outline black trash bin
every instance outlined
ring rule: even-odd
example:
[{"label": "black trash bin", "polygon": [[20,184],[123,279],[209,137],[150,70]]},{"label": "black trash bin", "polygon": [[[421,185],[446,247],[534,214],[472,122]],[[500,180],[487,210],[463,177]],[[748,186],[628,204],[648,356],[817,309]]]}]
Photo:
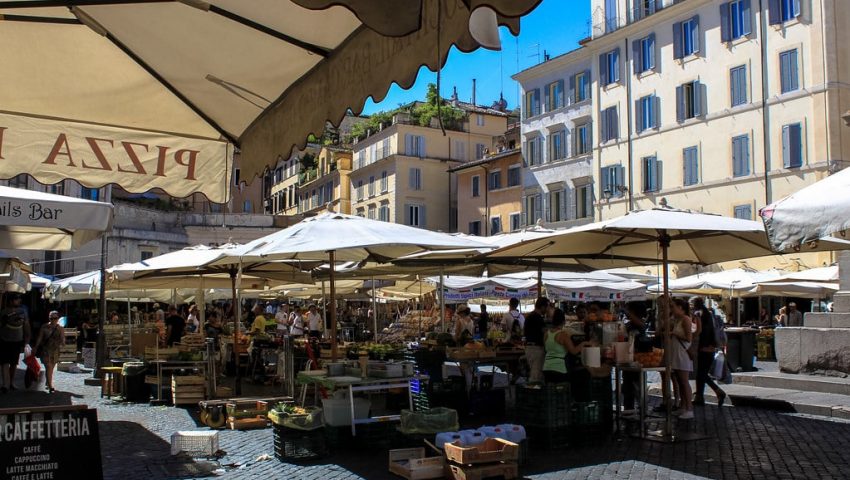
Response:
[{"label": "black trash bin", "polygon": [[147,367],[145,363],[141,362],[127,362],[123,364],[124,392],[125,400],[129,402],[140,403],[145,403],[150,401],[150,392],[148,386],[145,382],[145,378],[147,371]]},{"label": "black trash bin", "polygon": [[756,335],[758,330],[747,328],[726,328],[727,338],[726,359],[729,367],[732,372],[743,372],[754,371],[754,358],[756,350]]}]

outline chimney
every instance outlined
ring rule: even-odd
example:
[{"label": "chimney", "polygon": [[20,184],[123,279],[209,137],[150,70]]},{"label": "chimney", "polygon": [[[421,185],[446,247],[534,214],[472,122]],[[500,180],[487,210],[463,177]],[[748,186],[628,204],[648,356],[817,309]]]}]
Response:
[{"label": "chimney", "polygon": [[472,105],[476,105],[476,80],[474,77],[472,80],[472,102],[471,100]]},{"label": "chimney", "polygon": [[453,92],[451,98],[452,102],[456,103],[458,100],[457,87],[455,86],[453,86]]}]

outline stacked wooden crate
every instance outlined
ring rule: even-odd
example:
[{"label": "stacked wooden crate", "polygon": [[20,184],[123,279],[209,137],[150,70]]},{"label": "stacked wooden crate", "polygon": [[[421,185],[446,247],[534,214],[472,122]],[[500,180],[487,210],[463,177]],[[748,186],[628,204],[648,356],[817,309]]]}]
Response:
[{"label": "stacked wooden crate", "polygon": [[205,345],[205,338],[204,334],[198,333],[187,333],[180,339],[179,346],[180,351],[195,351],[203,349]]},{"label": "stacked wooden crate", "polygon": [[174,405],[187,405],[189,404],[196,405],[201,401],[205,399],[205,385],[206,381],[204,377],[199,375],[174,375],[172,378],[172,397]]},{"label": "stacked wooden crate", "polygon": [[59,362],[77,362],[77,346],[78,332],[67,329],[65,331],[65,343],[60,347],[59,358]]},{"label": "stacked wooden crate", "polygon": [[506,480],[510,480],[518,477],[518,466],[519,448],[518,444],[497,438],[487,438],[484,443],[474,446],[464,447],[457,443],[446,443],[444,447],[447,460],[446,476],[451,479],[458,480],[479,480],[492,477],[502,477]]}]

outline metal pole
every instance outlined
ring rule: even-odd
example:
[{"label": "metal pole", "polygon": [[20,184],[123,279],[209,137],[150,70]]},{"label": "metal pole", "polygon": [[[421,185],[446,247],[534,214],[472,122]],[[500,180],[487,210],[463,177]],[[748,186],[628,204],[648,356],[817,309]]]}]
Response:
[{"label": "metal pole", "polygon": [[133,321],[131,307],[131,303],[129,295],[127,299],[128,317],[128,334],[129,336],[128,341],[129,347],[128,356],[133,358],[132,343],[132,325]]},{"label": "metal pole", "polygon": [[670,243],[670,238],[666,230],[660,230],[658,241],[662,251],[663,284],[664,300],[667,304],[664,309],[665,315],[663,331],[665,348],[666,353],[665,358],[665,368],[667,388],[663,389],[666,408],[666,414],[664,430],[664,437],[668,439],[672,438],[672,400],[670,399],[672,375],[671,361],[672,362],[670,347],[672,343],[670,336],[671,328],[670,309],[671,309],[669,293],[669,271],[668,250]]},{"label": "metal pole", "polygon": [[322,321],[325,322],[327,318],[327,310],[326,303],[327,305],[326,292],[326,287],[324,279],[321,283],[322,283]]},{"label": "metal pole", "polygon": [[231,280],[232,292],[232,301],[233,323],[233,347],[234,363],[236,367],[236,376],[237,380],[234,387],[234,393],[237,395],[241,395],[241,385],[239,373],[239,353],[237,348],[239,332],[237,310],[237,295],[236,282],[237,272],[235,268],[231,267],[229,272]]},{"label": "metal pole", "polygon": [[[237,340],[238,338],[239,327],[241,327],[241,297],[242,263],[240,256],[236,277],[236,301],[237,299],[235,314],[235,318],[237,325],[237,332],[233,339]],[[238,362],[239,356],[237,353],[236,371],[234,393],[237,395],[241,395],[242,391],[241,385],[242,377]]]},{"label": "metal pole", "polygon": [[423,310],[422,309],[424,306],[424,302],[422,296],[422,289],[421,280],[419,275],[416,276],[416,281],[419,282],[419,300],[420,304],[418,318],[419,318],[418,325],[418,332],[417,343],[422,337],[422,314]]},{"label": "metal pole", "polygon": [[332,303],[330,313],[331,328],[332,356],[332,361],[336,362],[338,355],[336,310],[335,269],[335,252],[332,250],[328,252],[329,256],[330,272],[329,280],[330,282],[330,299]]},{"label": "metal pole", "polygon": [[440,270],[440,282],[439,286],[440,304],[440,311],[439,315],[440,321],[440,331],[445,332],[446,325],[445,324],[445,306],[444,273],[444,269],[441,265]]},{"label": "metal pole", "polygon": [[376,294],[375,281],[374,276],[371,278],[371,282],[372,308],[373,336],[374,340],[377,344],[378,340],[378,328],[377,321]]},{"label": "metal pole", "polygon": [[542,266],[543,258],[538,259],[537,272],[537,282],[538,298],[542,297],[543,289],[543,279]]},{"label": "metal pole", "polygon": [[106,343],[104,326],[106,321],[106,271],[107,259],[108,237],[105,233],[102,238],[101,247],[101,254],[100,277],[99,300],[98,306],[99,310],[98,336],[96,342],[96,367],[93,374],[94,378],[101,378],[101,369],[106,365]]},{"label": "metal pole", "polygon": [[202,274],[200,277],[200,287],[197,295],[196,296],[196,305],[199,311],[199,332],[204,333],[206,319],[205,308],[206,304],[205,299],[204,278]]}]

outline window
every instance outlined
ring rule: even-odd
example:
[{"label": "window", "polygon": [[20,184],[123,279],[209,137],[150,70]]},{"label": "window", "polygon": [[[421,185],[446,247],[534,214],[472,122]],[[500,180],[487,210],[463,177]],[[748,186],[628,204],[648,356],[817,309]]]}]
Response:
[{"label": "window", "polygon": [[733,172],[733,176],[736,177],[745,176],[750,174],[749,149],[749,135],[743,135],[732,138]]},{"label": "window", "polygon": [[770,0],[769,7],[769,22],[771,25],[775,25],[787,22],[797,18],[801,15],[801,0]]},{"label": "window", "polygon": [[590,98],[590,71],[585,71],[570,77],[570,95],[574,103],[578,103]]},{"label": "window", "polygon": [[367,213],[367,218],[373,220],[375,220],[377,216],[376,214],[377,210],[376,206],[374,204],[370,205],[369,205]]},{"label": "window", "polygon": [[362,208],[357,208],[356,212],[356,216],[362,217],[365,218],[365,209],[361,207]]},{"label": "window", "polygon": [[655,69],[655,35],[654,33],[633,42],[634,74],[638,74]]},{"label": "window", "polygon": [[747,36],[751,34],[752,27],[751,22],[752,17],[750,0],[734,0],[720,5],[721,27],[721,41],[727,42]]},{"label": "window", "polygon": [[684,21],[673,24],[674,50],[674,59],[681,59],[700,52],[700,38],[699,17],[698,15]]},{"label": "window", "polygon": [[370,148],[369,162],[370,164],[376,162],[379,158],[379,153],[378,146],[377,142],[371,145]]},{"label": "window", "polygon": [[592,207],[592,185],[590,184],[580,186],[575,189],[576,218],[587,218],[593,216]]},{"label": "window", "polygon": [[705,114],[704,101],[706,96],[705,91],[705,85],[695,81],[678,86],[676,90],[677,102],[677,119],[680,123],[688,119],[699,117]]},{"label": "window", "polygon": [[563,79],[558,81],[548,84],[545,93],[545,102],[547,111],[553,111],[564,106],[564,83]]},{"label": "window", "polygon": [[558,222],[566,220],[565,209],[565,197],[563,189],[557,189],[555,190],[550,190],[549,195],[549,208],[547,214],[548,222]]},{"label": "window", "polygon": [[610,197],[621,197],[624,193],[624,167],[620,165],[614,165],[610,166],[604,167],[601,170],[601,186],[603,195]]},{"label": "window", "polygon": [[154,253],[151,251],[142,250],[140,253],[141,253],[141,261],[145,261],[153,257]]},{"label": "window", "polygon": [[389,157],[390,153],[390,140],[391,139],[387,138],[382,141],[382,145],[381,158]]},{"label": "window", "polygon": [[[8,180],[8,187],[19,188],[27,188],[28,184],[28,174],[20,174]],[[82,198],[87,198],[86,196]]]},{"label": "window", "polygon": [[474,222],[469,222],[468,227],[468,233],[471,235],[480,236],[481,234],[481,221],[472,221]]},{"label": "window", "polygon": [[800,123],[796,123],[783,126],[782,133],[782,144],[783,164],[785,168],[796,168],[801,167],[803,163],[802,140],[802,128]]},{"label": "window", "polygon": [[521,215],[518,213],[513,213],[509,215],[510,227],[511,231],[518,231],[521,227]]},{"label": "window", "polygon": [[98,201],[100,196],[99,193],[100,193],[99,189],[95,188],[81,187],[81,198],[85,199],[90,200]]},{"label": "window", "polygon": [[480,177],[476,175],[476,176],[471,177],[471,196],[474,197],[479,197],[480,195]]},{"label": "window", "polygon": [[488,174],[488,190],[496,190],[501,188],[501,171],[493,171]]},{"label": "window", "polygon": [[527,160],[528,164],[531,166],[539,165],[543,163],[543,157],[542,153],[543,143],[543,138],[538,136],[530,139],[526,142]]},{"label": "window", "polygon": [[618,48],[603,54],[599,56],[599,61],[600,81],[602,86],[606,86],[610,84],[618,82],[620,80],[619,69],[619,48]]},{"label": "window", "polygon": [[591,139],[592,137],[589,124],[584,124],[575,126],[573,151],[574,151],[576,155],[583,155],[591,153]]},{"label": "window", "polygon": [[683,148],[683,185],[688,186],[697,184],[699,181],[699,171],[698,148],[695,146]]},{"label": "window", "polygon": [[540,114],[540,93],[539,89],[536,89],[525,92],[525,108],[524,113],[526,118],[535,116]]},{"label": "window", "polygon": [[64,195],[65,191],[65,181],[61,181],[57,183],[49,186],[49,193],[51,193],[59,195]]},{"label": "window", "polygon": [[388,191],[388,175],[386,171],[383,171],[381,177],[381,193],[387,193]]},{"label": "window", "polygon": [[656,192],[660,190],[660,179],[661,175],[660,162],[658,161],[656,156],[649,156],[642,159],[643,192]]},{"label": "window", "polygon": [[566,130],[561,130],[550,134],[549,142],[551,151],[550,154],[550,161],[560,160],[566,158]]},{"label": "window", "polygon": [[605,29],[606,33],[615,30],[618,26],[618,21],[617,0],[605,0]]},{"label": "window", "polygon": [[363,168],[365,165],[365,150],[361,150],[357,152],[356,164],[355,167],[356,169]]},{"label": "window", "polygon": [[656,4],[657,0],[634,0],[634,4],[633,19],[638,20],[646,17],[655,13],[656,9]]},{"label": "window", "polygon": [[249,200],[245,200],[243,203],[243,213],[252,213],[253,211],[252,206],[252,202]]},{"label": "window", "polygon": [[369,179],[368,188],[368,193],[370,197],[374,196],[375,194],[375,177],[370,175]]},{"label": "window", "polygon": [[650,129],[658,128],[659,124],[658,116],[660,99],[656,95],[652,95],[644,96],[636,101],[635,113],[636,117],[636,125],[637,133]]},{"label": "window", "polygon": [[452,153],[451,157],[456,160],[465,161],[466,159],[466,145],[464,141],[460,140],[454,140],[452,149]]},{"label": "window", "polygon": [[734,207],[734,218],[748,220],[752,220],[752,205],[739,205]]},{"label": "window", "polygon": [[542,219],[542,197],[539,193],[535,195],[530,195],[526,197],[526,225],[535,225],[538,219]]},{"label": "window", "polygon": [[410,189],[415,190],[421,190],[422,186],[421,169],[419,168],[410,168],[409,173],[409,185]]},{"label": "window", "polygon": [[494,235],[498,234],[502,232],[502,226],[501,217],[497,216],[490,219],[490,230],[489,235]]},{"label": "window", "polygon": [[382,221],[389,222],[390,220],[390,212],[388,203],[382,203],[380,207],[379,208],[379,220]]},{"label": "window", "polygon": [[478,143],[477,145],[476,143],[476,152],[475,156],[476,160],[479,160],[484,158],[486,152],[486,148],[484,144],[482,144]]},{"label": "window", "polygon": [[406,155],[410,156],[419,157],[425,157],[425,138],[421,136],[409,134],[405,134],[405,151]]},{"label": "window", "polygon": [[780,53],[780,81],[781,93],[786,93],[798,90],[799,88],[799,77],[798,54],[797,50],[793,49]]},{"label": "window", "polygon": [[484,115],[480,114],[476,114],[476,122],[477,126],[485,126],[485,119]]},{"label": "window", "polygon": [[507,187],[519,186],[521,181],[521,168],[518,166],[508,167],[507,176]]},{"label": "window", "polygon": [[362,180],[358,180],[356,190],[356,197],[358,201],[363,200],[364,196],[363,195],[363,182]]},{"label": "window", "polygon": [[746,104],[748,100],[748,94],[747,73],[746,66],[741,66],[730,69],[730,86],[731,106],[733,107]]},{"label": "window", "polygon": [[425,205],[406,204],[405,207],[405,225],[423,228],[426,226],[425,217]]},{"label": "window", "polygon": [[600,123],[600,134],[602,143],[612,140],[616,140],[619,136],[619,129],[618,112],[616,106],[611,106],[601,112]]}]

